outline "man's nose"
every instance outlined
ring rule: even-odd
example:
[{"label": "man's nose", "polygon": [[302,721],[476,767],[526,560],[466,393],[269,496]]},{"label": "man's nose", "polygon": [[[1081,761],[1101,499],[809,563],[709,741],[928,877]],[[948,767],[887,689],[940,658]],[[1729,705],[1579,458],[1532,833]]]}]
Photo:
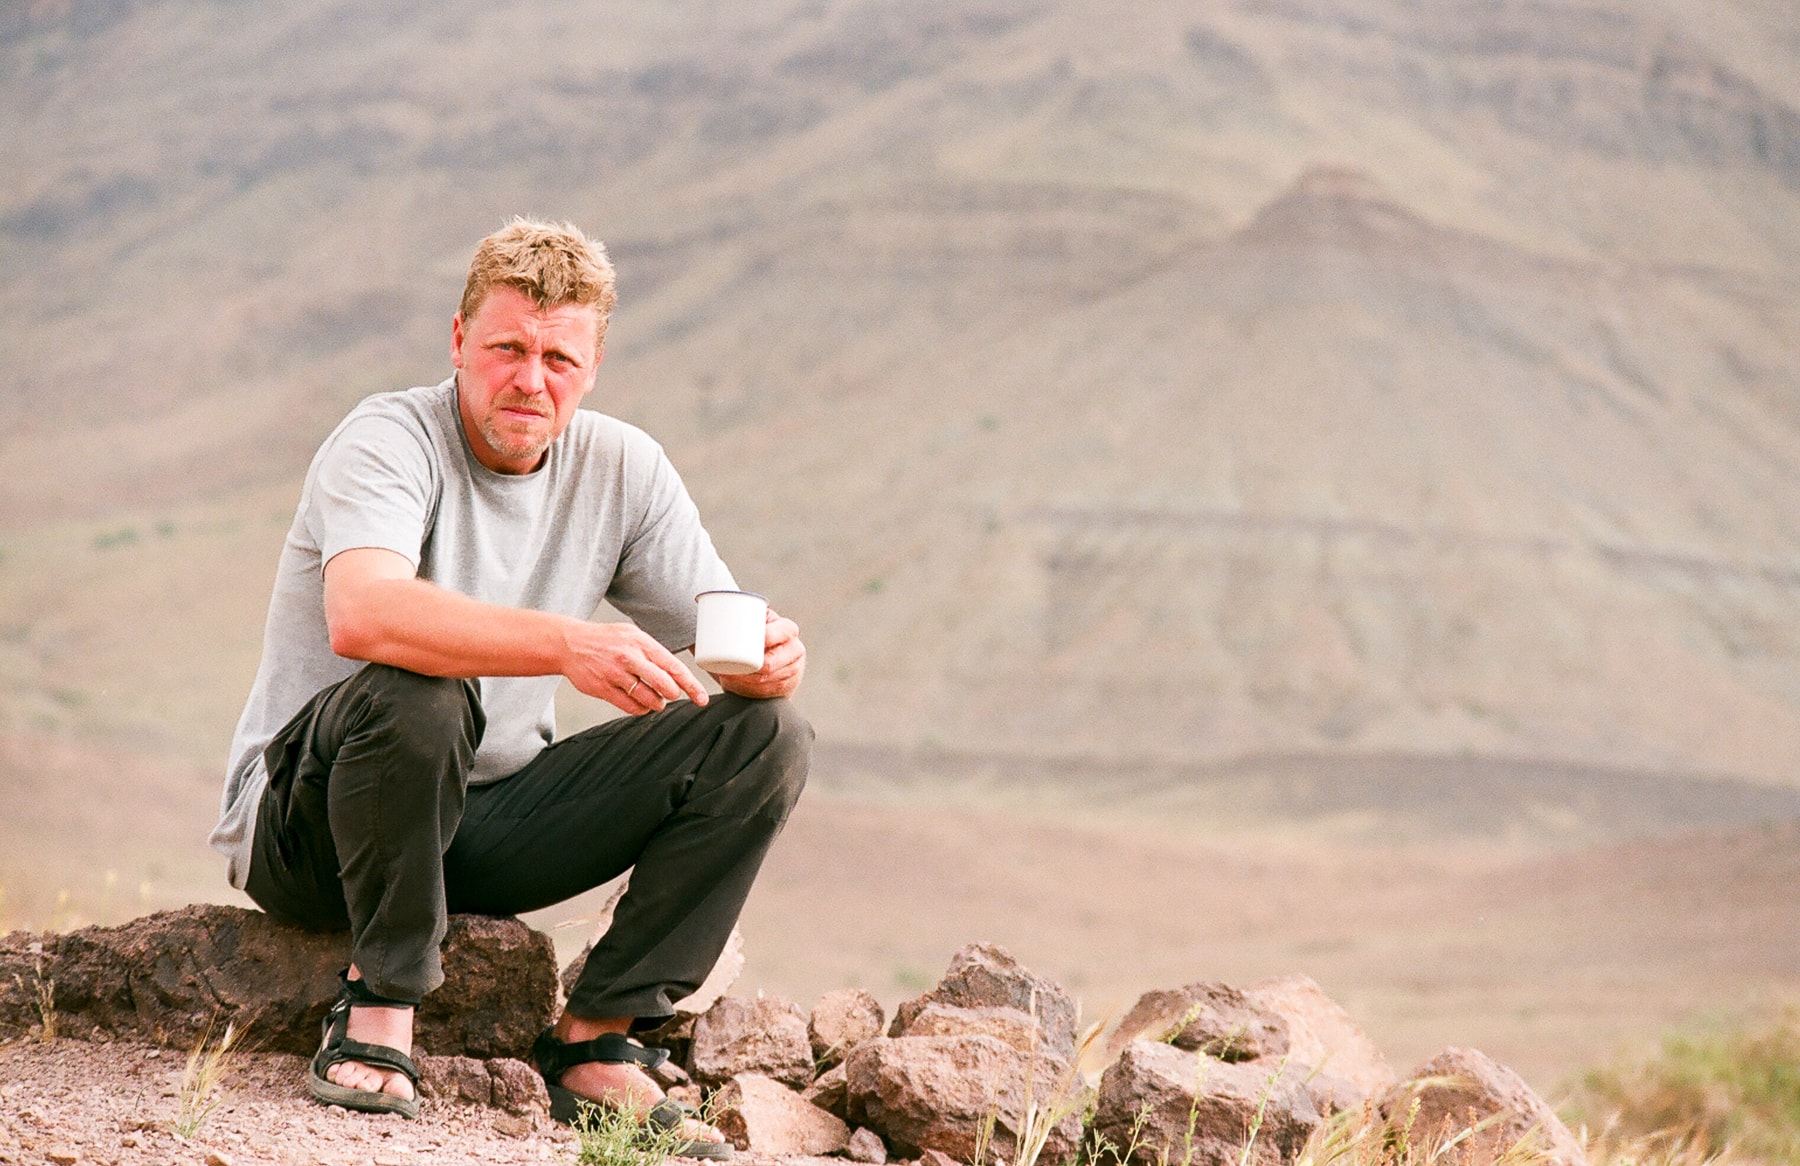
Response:
[{"label": "man's nose", "polygon": [[547,379],[545,363],[541,356],[532,354],[523,362],[520,374],[517,380],[521,388],[532,393],[540,393],[546,391]]}]

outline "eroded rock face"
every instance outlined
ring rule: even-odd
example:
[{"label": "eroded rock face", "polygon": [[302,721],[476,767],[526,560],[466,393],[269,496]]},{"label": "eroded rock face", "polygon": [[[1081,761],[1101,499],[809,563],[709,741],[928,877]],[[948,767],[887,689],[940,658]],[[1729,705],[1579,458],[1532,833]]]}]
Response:
[{"label": "eroded rock face", "polygon": [[513,1058],[496,1058],[485,1061],[466,1056],[437,1056],[422,1054],[415,1060],[419,1067],[421,1093],[425,1098],[451,1103],[497,1107],[519,1116],[548,1115],[548,1095],[541,1078],[528,1064]]},{"label": "eroded rock face", "polygon": [[846,1150],[850,1143],[850,1129],[841,1119],[811,1103],[786,1086],[762,1074],[746,1073],[732,1077],[715,1095],[718,1128],[739,1149],[771,1154],[828,1155]]},{"label": "eroded rock face", "polygon": [[814,1071],[806,1017],[794,1003],[777,997],[742,998],[724,996],[695,1020],[688,1069],[696,1080],[707,1086],[717,1086],[742,1073],[758,1073],[796,1088],[804,1088],[813,1081]]},{"label": "eroded rock face", "polygon": [[855,1047],[845,1061],[848,1119],[878,1132],[900,1154],[916,1157],[934,1149],[962,1163],[973,1160],[985,1120],[993,1114],[989,1151],[1009,1160],[1015,1155],[1028,1105],[1049,1112],[1067,1108],[1050,1132],[1040,1160],[1063,1161],[1074,1153],[1080,1138],[1079,1082],[1066,1061],[1041,1049],[1035,1056],[986,1034],[874,1038]]},{"label": "eroded rock face", "polygon": [[1280,1016],[1287,1024],[1290,1065],[1305,1065],[1318,1071],[1310,1087],[1322,1112],[1358,1107],[1364,1101],[1381,1095],[1395,1084],[1398,1076],[1365,1030],[1309,977],[1299,974],[1252,984],[1243,993],[1251,1003]]},{"label": "eroded rock face", "polygon": [[998,945],[981,943],[966,946],[955,954],[943,978],[928,994],[899,1005],[889,1036],[905,1036],[917,1016],[932,1002],[964,1008],[1011,1008],[1035,1017],[1044,1036],[1044,1049],[1065,1061],[1074,1060],[1078,1011],[1071,997],[1053,981],[1032,973]]},{"label": "eroded rock face", "polygon": [[1408,1109],[1417,1101],[1418,1109],[1410,1124],[1412,1144],[1419,1149],[1440,1143],[1445,1136],[1492,1119],[1489,1124],[1464,1141],[1463,1158],[1456,1161],[1489,1162],[1520,1142],[1528,1142],[1534,1152],[1533,1161],[1549,1166],[1586,1166],[1586,1157],[1578,1142],[1546,1103],[1516,1073],[1476,1049],[1450,1047],[1420,1066],[1411,1077],[1390,1089],[1378,1103],[1383,1116],[1395,1124],[1405,1123]]},{"label": "eroded rock face", "polygon": [[[1164,1162],[1188,1162],[1192,1166],[1239,1166],[1247,1141],[1253,1147],[1248,1161],[1269,1166],[1292,1161],[1321,1119],[1299,1075],[1275,1062],[1228,1063],[1162,1042],[1132,1041],[1103,1075],[1094,1120],[1095,1134],[1139,1166],[1157,1166]],[[1254,1127],[1254,1142],[1247,1134]]]},{"label": "eroded rock face", "polygon": [[[222,905],[196,905],[149,915],[115,927],[89,927],[69,934],[0,942],[0,973],[17,963],[30,971],[29,986],[40,973],[55,982],[55,1009],[72,1031],[105,1033],[185,1048],[198,1041],[209,1023],[236,1022],[261,1049],[310,1055],[318,1046],[320,1021],[339,991],[338,974],[348,962],[348,935],[288,928],[258,911]],[[422,1006],[415,1028],[417,1048],[427,1053],[487,1058],[524,1055],[538,1032],[549,1023],[556,1000],[556,971],[551,940],[516,920],[453,915],[444,947],[445,984]],[[36,1021],[36,1009],[7,975],[0,991],[0,1031],[22,1030]]]},{"label": "eroded rock face", "polygon": [[847,988],[827,992],[816,1001],[808,1025],[809,1038],[814,1059],[821,1069],[828,1069],[840,1063],[848,1049],[858,1042],[881,1035],[886,1015],[873,995],[864,990]]},{"label": "eroded rock face", "polygon": [[847,1070],[842,1062],[821,1073],[801,1094],[806,1100],[839,1117],[848,1119],[848,1093]]},{"label": "eroded rock face", "polygon": [[939,1036],[974,1034],[989,1035],[1023,1052],[1033,1053],[1043,1046],[1044,1040],[1041,1029],[1033,1017],[1017,1009],[1000,1007],[965,1008],[934,1002],[922,1007],[906,1030],[906,1037]]},{"label": "eroded rock face", "polygon": [[528,1058],[532,1042],[555,1016],[558,986],[554,947],[549,935],[531,929],[517,919],[462,915],[452,916],[443,949],[444,984],[426,997],[415,1019],[415,1043],[431,1052],[458,1052],[485,1058]]},{"label": "eroded rock face", "polygon": [[1274,1012],[1257,1004],[1243,992],[1224,983],[1202,982],[1171,990],[1154,990],[1143,995],[1111,1034],[1106,1047],[1108,1062],[1117,1057],[1132,1040],[1164,1041],[1182,1049],[1202,1051],[1216,1059],[1234,1063],[1287,1054],[1290,1042],[1287,1020]]}]

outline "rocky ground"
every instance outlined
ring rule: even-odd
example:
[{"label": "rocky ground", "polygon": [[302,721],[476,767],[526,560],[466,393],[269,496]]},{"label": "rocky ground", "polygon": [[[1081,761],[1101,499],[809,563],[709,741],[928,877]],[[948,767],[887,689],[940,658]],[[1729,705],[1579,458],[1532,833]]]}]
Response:
[{"label": "rocky ground", "polygon": [[[235,1057],[217,1095],[218,1104],[190,1138],[174,1132],[181,1115],[185,1054],[123,1040],[103,1043],[63,1038],[47,1043],[26,1037],[0,1046],[0,1163],[114,1166],[238,1166],[248,1162],[287,1166],[489,1166],[576,1162],[579,1148],[571,1132],[542,1117],[519,1117],[494,1108],[428,1101],[418,1119],[358,1114],[314,1103],[304,1088],[304,1059],[291,1054],[242,1053]],[[774,1157],[741,1152],[735,1160],[744,1166],[767,1166]],[[806,1166],[810,1158],[783,1157],[790,1166]]]}]

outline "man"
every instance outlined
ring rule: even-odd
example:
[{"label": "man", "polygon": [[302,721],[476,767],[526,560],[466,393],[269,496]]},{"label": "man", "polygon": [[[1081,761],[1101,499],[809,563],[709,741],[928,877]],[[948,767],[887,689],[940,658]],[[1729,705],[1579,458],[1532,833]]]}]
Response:
[{"label": "man", "polygon": [[[761,671],[716,678],[725,695],[713,698],[674,653],[692,645],[698,592],[735,586],[663,450],[637,428],[576,406],[593,390],[615,294],[603,249],[572,227],[517,220],[479,244],[451,330],[452,376],[437,386],[376,395],[356,406],[314,456],[278,568],[259,673],[237,729],[214,846],[230,856],[229,878],[273,916],[302,926],[350,929],[352,960],[308,1081],[316,1098],[352,1108],[417,1113],[416,1070],[409,1059],[414,1005],[443,981],[439,951],[448,912],[515,914],[563,900],[635,868],[610,930],[596,945],[563,1013],[533,1053],[564,1119],[585,1099],[639,1113],[663,1128],[682,1120],[693,1153],[728,1155],[716,1132],[678,1115],[643,1070],[653,1059],[626,1034],[655,1024],[702,981],[723,948],[763,858],[802,788],[813,734],[789,703],[806,663],[796,625],[770,612]],[[553,694],[560,678],[630,714],[553,744]],[[591,622],[604,599],[636,622]]]}]

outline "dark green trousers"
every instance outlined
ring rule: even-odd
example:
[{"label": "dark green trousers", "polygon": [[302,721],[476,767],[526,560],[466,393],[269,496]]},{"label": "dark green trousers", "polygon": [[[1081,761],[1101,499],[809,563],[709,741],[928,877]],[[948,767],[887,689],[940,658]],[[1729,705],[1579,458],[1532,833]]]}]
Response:
[{"label": "dark green trousers", "polygon": [[375,993],[415,1003],[442,982],[440,950],[449,912],[510,915],[546,907],[633,871],[610,928],[591,953],[567,1006],[575,1016],[654,1020],[671,1015],[673,1002],[697,989],[723,949],[767,852],[803,788],[814,734],[790,701],[714,696],[705,708],[683,700],[658,713],[613,720],[549,746],[524,768],[499,782],[470,786],[467,777],[485,724],[477,684],[370,665],[314,696],[264,751],[270,780],[259,809],[247,891],[272,916],[307,928],[350,929],[352,959]]}]

